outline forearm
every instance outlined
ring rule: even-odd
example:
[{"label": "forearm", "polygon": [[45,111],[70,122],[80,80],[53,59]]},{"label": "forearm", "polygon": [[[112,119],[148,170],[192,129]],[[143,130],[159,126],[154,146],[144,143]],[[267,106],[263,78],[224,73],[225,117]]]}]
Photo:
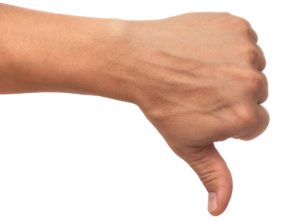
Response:
[{"label": "forearm", "polygon": [[121,69],[115,69],[116,63],[125,51],[121,46],[124,40],[122,26],[123,22],[116,20],[88,18],[53,14],[29,10],[0,4],[0,93],[45,92],[49,91],[66,92],[99,95],[122,100],[131,100],[130,95],[127,89],[127,77]]}]

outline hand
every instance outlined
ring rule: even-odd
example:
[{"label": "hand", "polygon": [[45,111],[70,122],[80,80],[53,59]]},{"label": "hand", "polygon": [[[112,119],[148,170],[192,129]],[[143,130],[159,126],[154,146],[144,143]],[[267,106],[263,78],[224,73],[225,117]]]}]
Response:
[{"label": "hand", "polygon": [[129,26],[132,50],[127,61],[134,61],[134,68],[136,101],[144,113],[165,139],[172,149],[192,167],[199,176],[209,193],[209,200],[208,207],[211,214],[218,215],[224,211],[229,202],[232,190],[232,180],[230,172],[222,158],[214,146],[214,142],[232,138],[247,140],[251,139],[262,133],[267,126],[269,119],[267,111],[260,104],[267,99],[267,81],[265,75],[261,72],[265,66],[265,61],[262,51],[257,45],[257,35],[246,20],[224,13],[192,13],[161,20],[130,22]]},{"label": "hand", "polygon": [[39,12],[0,4],[1,11],[0,16],[1,22],[0,51],[3,56],[0,65],[0,93],[13,93],[47,91],[67,92],[98,95],[136,103],[162,135],[173,150],[195,170],[209,192],[209,211],[216,216],[224,211],[230,199],[232,188],[232,181],[230,173],[224,161],[215,148],[214,143],[228,138],[251,139],[260,134],[266,127],[269,119],[266,111],[260,104],[267,99],[267,80],[262,72],[265,62],[262,52],[256,44],[257,38],[255,33],[245,20],[228,14],[220,13],[193,13],[156,21],[127,21],[78,17]]}]

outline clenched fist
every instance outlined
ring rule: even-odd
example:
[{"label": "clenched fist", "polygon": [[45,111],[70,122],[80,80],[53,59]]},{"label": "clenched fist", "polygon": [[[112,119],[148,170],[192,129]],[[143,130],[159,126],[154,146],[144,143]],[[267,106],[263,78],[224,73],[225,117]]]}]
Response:
[{"label": "clenched fist", "polygon": [[127,21],[112,19],[102,19],[61,15],[41,12],[0,4],[0,57],[0,93],[48,92],[53,91],[98,95],[132,102],[137,104],[175,152],[189,164],[199,176],[209,193],[208,207],[211,214],[218,215],[224,211],[229,202],[232,190],[232,179],[226,164],[214,146],[214,142],[232,138],[247,140],[258,136],[267,127],[269,119],[267,111],[260,105],[267,99],[267,80],[262,71],[266,65],[262,51],[257,45],[257,36],[247,21],[226,13],[193,13],[160,20],[146,21]]},{"label": "clenched fist", "polygon": [[269,121],[268,112],[260,105],[267,99],[267,81],[265,76],[262,72],[265,66],[265,60],[262,52],[256,43],[258,37],[246,20],[224,13],[193,13],[155,21],[138,21],[130,22],[129,27],[131,37],[129,43],[131,51],[126,61],[131,64],[135,84],[134,89],[136,101],[144,113],[165,139],[172,149],[192,167],[199,176],[209,193],[208,209],[212,215],[219,215],[224,211],[229,202],[232,190],[232,178],[226,164],[214,146],[214,142],[232,138],[247,140],[254,138],[263,132],[267,126]]}]

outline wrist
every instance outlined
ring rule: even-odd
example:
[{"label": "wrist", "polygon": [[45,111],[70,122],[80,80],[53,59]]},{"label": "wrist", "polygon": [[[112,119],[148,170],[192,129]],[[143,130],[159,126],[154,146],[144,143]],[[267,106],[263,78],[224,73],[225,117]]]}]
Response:
[{"label": "wrist", "polygon": [[62,15],[40,12],[1,4],[0,23],[0,54],[2,58],[0,65],[0,93],[39,92],[51,91],[62,92],[69,92],[98,95],[121,100],[132,101],[131,85],[130,85],[128,68],[125,63],[129,49],[127,42],[126,31],[126,22],[120,20],[89,18]]},{"label": "wrist", "polygon": [[89,89],[89,93],[97,95],[130,102],[135,102],[135,81],[134,64],[132,60],[133,47],[132,46],[128,28],[130,22],[116,19],[94,19],[95,31],[92,38],[96,41],[92,50],[96,50],[95,55],[96,53],[98,59],[101,60],[100,64],[94,63],[97,67],[97,71],[95,75],[91,74],[90,78],[95,80]]}]

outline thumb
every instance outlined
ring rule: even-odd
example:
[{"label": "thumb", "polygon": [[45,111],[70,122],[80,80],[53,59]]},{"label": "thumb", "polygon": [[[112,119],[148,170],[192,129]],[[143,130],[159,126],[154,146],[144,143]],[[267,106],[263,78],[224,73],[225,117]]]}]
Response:
[{"label": "thumb", "polygon": [[185,155],[184,156],[185,161],[191,166],[200,178],[202,182],[206,188],[209,194],[208,199],[208,209],[211,214],[215,216],[220,215],[226,208],[229,202],[231,196],[232,190],[232,179],[231,174],[224,160],[219,153],[213,144],[212,144],[205,147],[197,148],[190,153]]}]

